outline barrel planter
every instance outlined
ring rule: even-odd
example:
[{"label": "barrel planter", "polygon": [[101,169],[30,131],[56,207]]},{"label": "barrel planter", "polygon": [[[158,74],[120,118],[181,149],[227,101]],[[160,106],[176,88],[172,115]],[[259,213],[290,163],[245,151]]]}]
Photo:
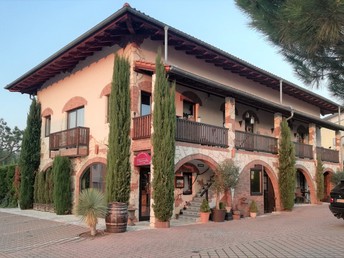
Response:
[{"label": "barrel planter", "polygon": [[126,203],[117,202],[113,202],[108,204],[108,208],[106,218],[105,216],[106,227],[106,231],[112,233],[120,233],[125,232],[127,228],[128,214],[128,207]]}]

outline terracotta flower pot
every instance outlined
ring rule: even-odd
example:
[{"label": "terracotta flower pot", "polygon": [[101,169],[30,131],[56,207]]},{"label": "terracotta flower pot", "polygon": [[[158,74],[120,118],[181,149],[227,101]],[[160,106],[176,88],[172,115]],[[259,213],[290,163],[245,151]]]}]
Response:
[{"label": "terracotta flower pot", "polygon": [[250,217],[252,218],[256,218],[257,213],[255,212],[250,212]]},{"label": "terracotta flower pot", "polygon": [[200,222],[203,223],[208,223],[209,221],[210,212],[200,212]]},{"label": "terracotta flower pot", "polygon": [[162,221],[156,220],[154,226],[156,228],[169,228],[170,226],[170,221]]}]

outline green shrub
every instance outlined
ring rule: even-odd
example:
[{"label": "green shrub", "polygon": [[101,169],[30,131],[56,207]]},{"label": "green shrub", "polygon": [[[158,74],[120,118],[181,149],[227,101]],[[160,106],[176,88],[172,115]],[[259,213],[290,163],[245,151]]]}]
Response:
[{"label": "green shrub", "polygon": [[37,191],[38,197],[38,203],[43,204],[45,203],[45,199],[44,194],[45,196],[45,179],[44,175],[45,176],[43,172],[39,172],[38,174],[37,172],[38,182],[38,187]]},{"label": "green shrub", "polygon": [[130,149],[131,141],[129,136],[130,134],[130,83],[130,66],[129,62],[126,58],[115,55],[112,85],[111,95],[109,100],[110,104],[109,116],[110,122],[107,161],[106,190],[106,196],[107,202],[122,202],[128,204],[130,195],[131,166],[130,163]]},{"label": "green shrub", "polygon": [[40,139],[41,135],[41,107],[34,97],[32,101],[27,119],[27,126],[24,132],[22,141],[20,157],[19,161],[19,165],[21,173],[20,198],[20,209],[30,209],[33,207],[34,191],[35,171],[37,171],[39,167],[40,161],[40,151],[41,143]]},{"label": "green shrub", "polygon": [[154,155],[153,153],[152,162],[154,168],[153,183],[152,181],[153,192],[152,196],[154,201],[152,205],[156,219],[165,222],[170,220],[174,207],[174,177],[175,139],[176,122],[175,103],[175,83],[171,86],[166,76],[165,68],[159,52],[156,59],[156,78],[154,88],[154,99],[153,122],[154,132],[152,136]]},{"label": "green shrub", "polygon": [[256,203],[255,200],[252,200],[249,207],[249,212],[256,213],[258,212],[258,208]]},{"label": "green shrub", "polygon": [[207,199],[203,199],[202,203],[200,207],[200,212],[210,212],[210,208],[209,203]]},{"label": "green shrub", "polygon": [[341,180],[344,180],[344,171],[339,171],[335,173],[334,173],[331,178],[331,182],[335,185],[339,184]]},{"label": "green shrub", "polygon": [[35,173],[34,188],[34,203],[39,203],[38,192],[38,187],[39,189],[38,183],[39,179],[38,172]]},{"label": "green shrub", "polygon": [[96,235],[96,225],[98,222],[98,217],[103,218],[106,216],[107,211],[107,207],[103,193],[96,189],[89,188],[84,190],[80,193],[78,203],[74,211],[75,215],[80,215],[83,221],[89,226],[92,236]]},{"label": "green shrub", "polygon": [[45,173],[45,193],[46,203],[51,204],[53,203],[53,175],[52,170],[50,167]]},{"label": "green shrub", "polygon": [[56,156],[53,163],[54,187],[54,200],[55,210],[57,215],[61,215],[70,213],[71,209],[71,161],[66,157]]},{"label": "green shrub", "polygon": [[294,145],[291,140],[291,133],[287,122],[284,118],[281,123],[281,132],[279,144],[279,168],[278,166],[279,172],[278,177],[279,183],[279,187],[281,199],[281,204],[285,210],[292,210],[294,206],[295,191],[296,177],[295,158],[295,154]]},{"label": "green shrub", "polygon": [[324,177],[323,173],[324,169],[323,164],[320,158],[317,159],[316,173],[316,177],[317,195],[317,200],[322,200],[324,196]]}]

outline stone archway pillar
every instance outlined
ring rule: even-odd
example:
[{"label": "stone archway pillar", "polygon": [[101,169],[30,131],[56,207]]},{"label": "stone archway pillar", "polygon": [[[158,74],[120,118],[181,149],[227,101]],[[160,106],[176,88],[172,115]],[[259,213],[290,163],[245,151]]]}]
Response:
[{"label": "stone archway pillar", "polygon": [[230,97],[226,97],[225,100],[225,122],[224,126],[228,129],[228,149],[231,154],[231,158],[234,158],[235,154],[235,99]]}]

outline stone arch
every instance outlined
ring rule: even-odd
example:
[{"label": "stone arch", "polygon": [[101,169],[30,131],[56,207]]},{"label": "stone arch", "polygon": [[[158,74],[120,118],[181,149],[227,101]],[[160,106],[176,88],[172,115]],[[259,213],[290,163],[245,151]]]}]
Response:
[{"label": "stone arch", "polygon": [[80,187],[80,179],[83,174],[83,173],[88,167],[94,163],[101,163],[105,165],[106,167],[107,161],[105,158],[101,157],[94,157],[96,158],[89,159],[78,171],[75,176],[75,194],[74,192],[75,198],[76,203],[79,197]]},{"label": "stone arch", "polygon": [[266,172],[268,176],[271,181],[271,185],[272,184],[275,197],[275,207],[276,211],[280,211],[282,209],[280,199],[280,195],[278,183],[278,179],[276,174],[271,166],[267,163],[261,160],[256,159],[256,160],[251,161],[247,164],[245,165],[240,174],[241,175],[244,173],[249,173],[251,168],[255,166],[256,165],[260,165],[264,167]]},{"label": "stone arch", "polygon": [[195,93],[191,91],[186,91],[182,93],[182,97],[184,101],[185,100],[190,101],[190,102],[200,104],[198,105],[202,106],[202,102],[198,95]]},{"label": "stone arch", "polygon": [[101,97],[110,95],[111,91],[111,83],[108,83],[102,90],[100,96]]},{"label": "stone arch", "polygon": [[44,166],[43,167],[41,170],[41,171],[46,172],[48,168],[49,169],[51,166],[52,168],[53,162],[52,161],[48,163]]},{"label": "stone arch", "polygon": [[218,164],[215,160],[208,156],[201,154],[191,154],[193,155],[189,155],[181,159],[176,163],[175,168],[175,172],[179,170],[181,167],[181,166],[190,161],[195,160],[201,160],[207,164],[212,170],[215,170],[218,165]]},{"label": "stone arch", "polygon": [[335,172],[333,169],[329,168],[325,168],[323,171],[324,181],[324,196],[322,200],[323,201],[328,202],[330,197],[330,193],[331,191],[334,187],[333,183],[331,182],[332,176]]},{"label": "stone arch", "polygon": [[308,188],[309,186],[310,196],[310,200],[311,204],[316,204],[317,202],[316,193],[316,189],[314,183],[314,179],[313,181],[312,177],[307,169],[303,166],[298,164],[298,165],[295,166],[296,169],[302,172],[303,176],[304,175],[307,182]]},{"label": "stone arch", "polygon": [[66,112],[77,108],[83,106],[87,105],[87,100],[82,97],[78,96],[71,98],[64,106],[62,110],[62,112]]},{"label": "stone arch", "polygon": [[50,108],[45,108],[41,114],[42,117],[45,117],[53,115],[53,110]]}]

